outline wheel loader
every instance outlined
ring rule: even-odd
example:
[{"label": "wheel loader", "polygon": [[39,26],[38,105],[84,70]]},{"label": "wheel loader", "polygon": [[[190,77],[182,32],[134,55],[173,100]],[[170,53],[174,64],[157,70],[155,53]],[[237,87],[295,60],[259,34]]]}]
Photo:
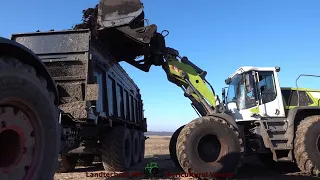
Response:
[{"label": "wheel loader", "polygon": [[[161,66],[167,75],[167,79],[182,89],[185,97],[189,98],[193,107],[200,117],[182,126],[175,131],[170,141],[170,153],[172,160],[186,172],[195,174],[200,173],[232,173],[237,174],[237,170],[241,167],[244,157],[248,155],[257,155],[265,163],[271,165],[279,161],[295,162],[302,171],[310,174],[319,176],[320,171],[320,122],[319,91],[299,88],[281,88],[278,76],[281,67],[241,67],[224,81],[228,87],[222,90],[222,103],[210,83],[205,79],[207,72],[194,64],[185,56],[181,57],[177,50],[166,46],[165,37],[169,31],[158,32],[156,25],[144,25],[144,18],[143,5],[139,0],[123,1],[116,1],[100,0],[98,20],[99,32],[107,37],[108,31],[110,38],[104,42],[111,42],[121,38],[128,38],[127,43],[120,43],[113,48],[128,47],[132,50],[132,54],[114,53],[120,61],[124,61],[145,72],[149,72],[150,66]],[[137,60],[137,56],[143,56],[143,60]]]},{"label": "wheel loader", "polygon": [[[101,0],[98,6],[97,21],[93,27],[86,27],[92,30],[93,37],[98,37],[99,42],[108,49],[111,56],[119,62],[124,61],[145,72],[149,72],[151,66],[161,66],[167,75],[167,79],[182,89],[185,97],[189,98],[192,106],[200,117],[182,126],[176,130],[171,139],[169,149],[172,160],[186,172],[199,176],[198,174],[216,174],[221,173],[236,174],[243,160],[245,155],[257,154],[265,162],[271,164],[280,161],[295,162],[303,172],[319,176],[320,159],[319,154],[319,120],[320,116],[319,99],[319,91],[297,88],[281,88],[277,74],[281,69],[277,67],[241,67],[225,81],[229,88],[223,90],[222,103],[213,88],[206,79],[207,72],[198,67],[185,57],[181,57],[178,51],[166,46],[165,39],[169,32],[165,30],[158,33],[157,26],[145,19],[143,5],[140,0]],[[58,165],[57,160],[58,155],[61,150],[60,131],[61,114],[59,107],[59,94],[53,78],[39,58],[27,48],[17,43],[4,39],[0,39],[0,151],[0,179],[52,179]],[[130,164],[125,152],[116,156],[120,159],[126,159],[126,164]],[[92,112],[93,106],[89,106],[88,112]],[[36,49],[38,45],[28,44]],[[27,144],[20,145],[21,139]]]}]

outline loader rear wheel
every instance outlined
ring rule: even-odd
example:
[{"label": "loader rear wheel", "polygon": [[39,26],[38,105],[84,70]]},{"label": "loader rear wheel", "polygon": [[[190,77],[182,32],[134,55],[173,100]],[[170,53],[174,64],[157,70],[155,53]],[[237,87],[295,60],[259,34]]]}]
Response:
[{"label": "loader rear wheel", "polygon": [[185,172],[192,173],[195,175],[198,173],[206,173],[211,172],[215,174],[208,174],[215,179],[219,173],[229,177],[235,175],[242,162],[244,149],[243,144],[243,140],[238,130],[226,121],[222,119],[215,117],[206,116],[206,117],[197,118],[186,125],[181,131],[177,141],[177,154],[179,163]]},{"label": "loader rear wheel", "polygon": [[177,167],[181,167],[178,160],[176,148],[177,142],[178,137],[181,131],[185,126],[184,124],[183,126],[179,127],[173,134],[170,140],[169,147],[170,156],[172,160]]},{"label": "loader rear wheel", "polygon": [[294,154],[296,162],[300,170],[313,175],[320,176],[320,130],[319,132],[320,126],[320,118],[319,114],[314,116],[310,116],[301,121],[297,128],[296,135],[294,143]]},{"label": "loader rear wheel", "polygon": [[107,171],[123,171],[130,167],[131,161],[132,152],[131,149],[131,136],[129,131],[126,127],[121,126],[115,127],[114,127],[107,131],[110,131],[107,135],[103,137],[102,142],[102,160],[104,168]]},{"label": "loader rear wheel", "polygon": [[54,103],[54,94],[48,90],[46,80],[42,77],[38,75],[34,68],[28,65],[22,63],[18,60],[13,58],[0,56],[0,148],[0,179],[52,179],[58,164],[59,143],[60,137],[58,119],[58,110]]},{"label": "loader rear wheel", "polygon": [[145,150],[145,137],[143,132],[139,132],[139,158],[138,162],[142,162],[144,160]]},{"label": "loader rear wheel", "polygon": [[139,157],[139,149],[140,151],[139,144],[139,138],[138,134],[136,130],[131,130],[131,135],[132,141],[131,139],[132,144],[131,142],[132,152],[131,165],[136,165],[138,163]]}]

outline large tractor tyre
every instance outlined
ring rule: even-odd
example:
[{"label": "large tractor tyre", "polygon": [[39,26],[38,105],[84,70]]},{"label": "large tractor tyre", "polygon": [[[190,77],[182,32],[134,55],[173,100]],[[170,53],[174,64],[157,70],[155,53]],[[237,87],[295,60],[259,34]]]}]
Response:
[{"label": "large tractor tyre", "polygon": [[103,137],[102,142],[102,162],[105,170],[108,171],[123,171],[129,168],[131,164],[131,159],[132,153],[131,148],[131,137],[130,132],[126,127],[122,126],[117,126],[119,127],[113,127],[107,135]]},{"label": "large tractor tyre", "polygon": [[62,154],[64,155],[60,155],[60,165],[56,172],[61,173],[65,173],[74,171],[75,168],[78,162],[79,158],[80,157],[76,154]]},{"label": "large tractor tyre", "polygon": [[177,155],[179,163],[184,171],[196,175],[199,173],[204,174],[211,172],[213,173],[208,175],[212,178],[220,178],[216,175],[223,174],[225,179],[227,175],[229,177],[236,175],[237,171],[242,164],[244,148],[243,140],[238,130],[226,121],[217,117],[206,116],[206,117],[197,118],[186,125],[179,134],[177,142]]},{"label": "large tractor tyre", "polygon": [[131,141],[132,153],[131,158],[132,156],[131,161],[131,165],[136,165],[138,163],[139,157],[139,149],[140,151],[139,144],[139,139],[138,132],[135,130],[131,130],[131,139],[132,137]]},{"label": "large tractor tyre", "polygon": [[79,158],[79,163],[77,163],[81,166],[92,166],[93,163],[95,158],[95,155],[91,154],[83,154],[85,155],[81,155]]},{"label": "large tractor tyre", "polygon": [[177,167],[181,167],[178,160],[176,148],[177,142],[178,137],[181,131],[185,126],[184,124],[183,126],[179,127],[173,134],[170,140],[169,146],[169,150],[170,156],[172,160]]},{"label": "large tractor tyre", "polygon": [[301,121],[299,125],[297,127],[296,136],[294,142],[294,156],[297,164],[300,170],[302,171],[313,175],[320,176],[320,120],[320,116],[316,115],[314,116],[310,116]]},{"label": "large tractor tyre", "polygon": [[138,162],[142,162],[144,160],[145,152],[145,139],[144,132],[140,132],[138,133],[139,135],[139,158]]},{"label": "large tractor tyre", "polygon": [[54,94],[48,90],[46,80],[38,74],[33,67],[22,63],[18,60],[13,58],[0,56],[0,148],[0,169],[5,170],[0,172],[0,179],[53,179],[54,174],[58,165],[58,159],[60,138],[58,117],[58,109],[54,104]]}]

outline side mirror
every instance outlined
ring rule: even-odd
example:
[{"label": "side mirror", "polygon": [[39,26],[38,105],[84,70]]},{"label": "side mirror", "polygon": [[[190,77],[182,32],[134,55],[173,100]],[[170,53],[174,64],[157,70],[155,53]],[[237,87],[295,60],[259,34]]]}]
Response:
[{"label": "side mirror", "polygon": [[231,78],[229,78],[225,80],[225,82],[228,86],[231,82]]}]

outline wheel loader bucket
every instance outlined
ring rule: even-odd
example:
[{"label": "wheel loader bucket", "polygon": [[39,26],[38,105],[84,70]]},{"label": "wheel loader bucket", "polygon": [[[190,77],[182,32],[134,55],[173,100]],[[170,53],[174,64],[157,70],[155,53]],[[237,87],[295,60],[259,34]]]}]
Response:
[{"label": "wheel loader bucket", "polygon": [[98,9],[98,23],[102,28],[106,28],[120,26],[129,24],[132,21],[136,18],[142,13],[143,13],[143,5],[141,1],[139,0],[100,0],[100,1]]}]

